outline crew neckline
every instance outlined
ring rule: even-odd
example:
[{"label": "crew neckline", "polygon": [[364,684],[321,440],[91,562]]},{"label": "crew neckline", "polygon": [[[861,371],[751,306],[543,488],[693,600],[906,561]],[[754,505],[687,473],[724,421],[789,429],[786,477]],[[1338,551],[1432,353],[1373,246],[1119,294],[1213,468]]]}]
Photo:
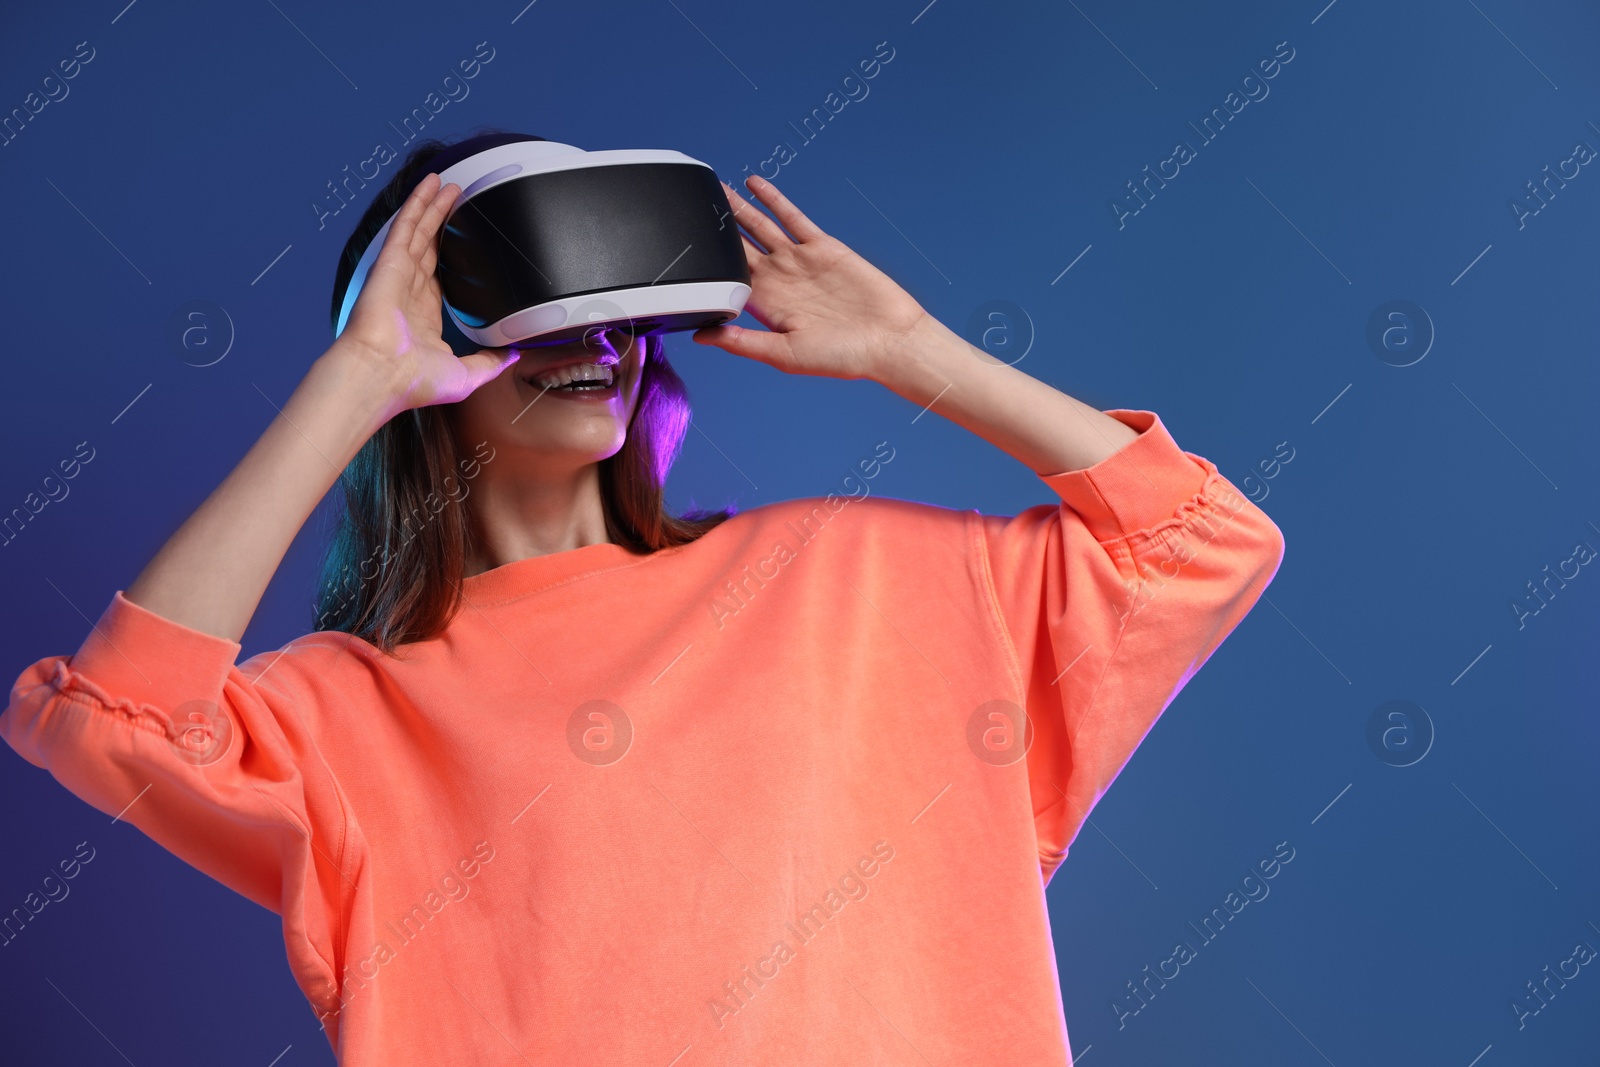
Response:
[{"label": "crew neckline", "polygon": [[648,558],[648,554],[636,553],[614,542],[601,542],[571,549],[527,557],[507,563],[462,579],[462,591],[467,598],[476,602],[500,600],[533,592],[591,573],[615,568]]}]

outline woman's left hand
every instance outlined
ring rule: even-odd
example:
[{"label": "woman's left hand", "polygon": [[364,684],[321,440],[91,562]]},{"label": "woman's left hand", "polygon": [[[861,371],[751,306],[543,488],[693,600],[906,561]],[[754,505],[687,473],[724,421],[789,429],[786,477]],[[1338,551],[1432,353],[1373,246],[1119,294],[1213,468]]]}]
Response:
[{"label": "woman's left hand", "polygon": [[723,183],[736,220],[749,232],[740,234],[752,277],[752,291],[744,307],[767,331],[725,325],[695,330],[693,340],[769,364],[787,373],[882,380],[883,369],[893,360],[908,357],[899,346],[931,316],[904,289],[839,240],[825,233],[769,182],[753,175],[749,181],[757,198],[784,224],[780,226]]}]

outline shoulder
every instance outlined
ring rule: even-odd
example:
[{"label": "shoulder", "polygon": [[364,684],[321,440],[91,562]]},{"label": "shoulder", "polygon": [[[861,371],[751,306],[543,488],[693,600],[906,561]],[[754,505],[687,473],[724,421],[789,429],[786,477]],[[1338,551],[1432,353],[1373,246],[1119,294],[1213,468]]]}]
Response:
[{"label": "shoulder", "polygon": [[900,562],[966,555],[978,539],[979,512],[878,495],[829,494],[765,503],[736,513],[691,545],[695,555],[720,567],[772,557],[780,563],[796,555],[832,556],[855,564],[871,558]]},{"label": "shoulder", "polygon": [[879,538],[907,532],[962,534],[979,518],[977,512],[881,495],[831,493],[825,496],[814,496],[764,503],[736,513],[717,528],[735,536],[782,530],[793,524],[803,524],[807,530],[836,529],[853,538]]},{"label": "shoulder", "polygon": [[346,632],[326,630],[303,634],[277,648],[259,652],[239,661],[235,670],[245,683],[264,698],[276,697],[283,705],[293,708],[306,724],[312,727],[323,714],[355,700],[358,694],[382,687],[379,678],[389,672],[385,654],[371,643]]}]

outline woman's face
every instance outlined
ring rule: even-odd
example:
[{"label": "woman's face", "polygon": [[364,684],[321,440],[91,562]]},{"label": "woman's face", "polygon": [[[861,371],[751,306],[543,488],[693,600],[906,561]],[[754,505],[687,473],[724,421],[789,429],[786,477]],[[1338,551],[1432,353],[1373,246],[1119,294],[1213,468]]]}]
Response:
[{"label": "woman's face", "polygon": [[[519,359],[498,376],[452,407],[451,415],[462,454],[471,455],[481,442],[487,442],[498,455],[515,455],[519,469],[540,468],[557,477],[616,454],[622,447],[637,401],[646,340],[619,329],[596,330],[583,338],[552,345],[508,346],[519,353]],[[612,373],[612,385],[600,389],[551,385],[573,371],[594,373],[597,366]]]}]

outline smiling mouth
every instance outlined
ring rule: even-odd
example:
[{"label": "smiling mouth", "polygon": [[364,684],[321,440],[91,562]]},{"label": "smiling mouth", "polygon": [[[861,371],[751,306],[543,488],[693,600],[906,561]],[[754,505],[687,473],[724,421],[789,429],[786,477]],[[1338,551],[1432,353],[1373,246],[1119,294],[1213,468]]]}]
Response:
[{"label": "smiling mouth", "polygon": [[584,362],[571,364],[526,376],[523,380],[533,387],[548,391],[571,393],[604,392],[614,385],[618,376],[616,363]]},{"label": "smiling mouth", "polygon": [[[595,401],[607,401],[620,397],[624,373],[623,362],[636,348],[636,339],[629,334],[620,339],[609,332],[596,331],[583,337],[551,344],[542,344],[536,340],[527,343],[520,358],[532,365],[519,379],[536,390],[541,397],[548,393],[558,396]],[[531,350],[546,349],[540,354]]]}]

